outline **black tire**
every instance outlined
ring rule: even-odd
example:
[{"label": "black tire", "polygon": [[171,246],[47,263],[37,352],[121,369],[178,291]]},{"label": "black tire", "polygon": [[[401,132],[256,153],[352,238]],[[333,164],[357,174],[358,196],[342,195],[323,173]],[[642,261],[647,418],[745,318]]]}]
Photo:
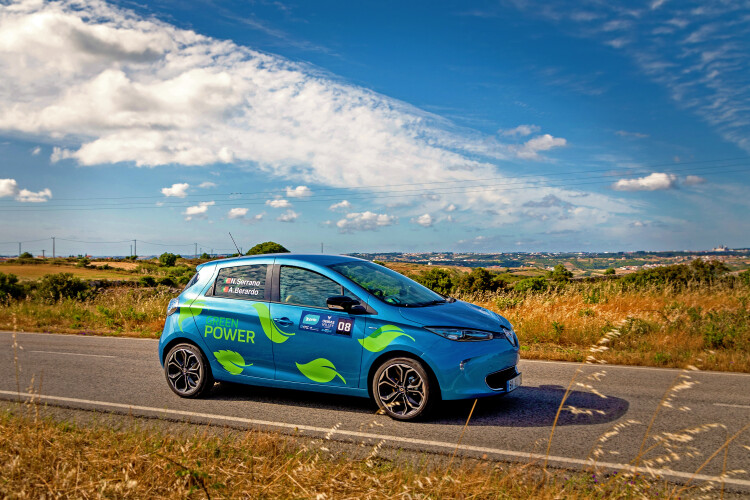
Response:
[{"label": "black tire", "polygon": [[420,362],[411,358],[400,357],[386,360],[378,368],[373,377],[372,384],[372,396],[377,406],[393,419],[405,421],[420,418],[428,414],[439,393],[438,388]]},{"label": "black tire", "polygon": [[187,398],[199,398],[207,395],[214,385],[214,380],[209,363],[199,348],[191,343],[181,343],[172,347],[165,358],[164,367],[165,376],[171,390],[180,397]]}]

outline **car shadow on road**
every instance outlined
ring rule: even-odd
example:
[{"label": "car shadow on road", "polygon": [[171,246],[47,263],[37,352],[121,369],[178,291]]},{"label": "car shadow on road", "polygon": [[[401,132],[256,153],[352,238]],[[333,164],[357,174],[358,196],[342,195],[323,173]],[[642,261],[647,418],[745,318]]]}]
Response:
[{"label": "car shadow on road", "polygon": [[[508,396],[480,398],[472,415],[471,426],[489,425],[498,427],[546,427],[552,425],[565,391],[564,386],[544,385],[536,387],[521,387]],[[374,403],[369,399],[286,389],[279,389],[222,382],[215,387],[210,396],[211,400],[239,401],[243,400],[269,404],[292,406],[302,408],[343,411],[362,414],[373,414],[376,410]],[[621,398],[610,396],[603,397],[588,392],[571,391],[556,425],[593,425],[611,422],[620,418],[628,411],[629,403]],[[473,400],[443,401],[424,422],[442,425],[464,425],[473,405]]]}]

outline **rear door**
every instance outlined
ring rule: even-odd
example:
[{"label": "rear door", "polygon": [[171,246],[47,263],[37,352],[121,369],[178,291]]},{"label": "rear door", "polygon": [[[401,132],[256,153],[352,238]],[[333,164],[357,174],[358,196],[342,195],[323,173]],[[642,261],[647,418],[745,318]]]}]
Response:
[{"label": "rear door", "polygon": [[196,303],[201,302],[198,306],[200,312],[194,316],[199,333],[209,348],[208,356],[214,369],[214,375],[226,380],[235,377],[242,377],[269,379],[274,379],[273,343],[265,333],[264,326],[269,320],[268,299],[270,293],[273,258],[266,262],[254,260],[252,264],[231,263],[219,269],[212,285],[191,307],[196,312]]},{"label": "rear door", "polygon": [[362,315],[352,315],[344,312],[332,311],[327,308],[326,299],[331,296],[344,295],[357,299],[352,293],[333,280],[312,270],[299,267],[282,265],[278,269],[278,297],[270,303],[271,316],[274,322],[284,334],[284,340],[274,344],[274,357],[276,368],[276,376],[278,380],[327,386],[358,387],[362,350],[360,341],[364,336],[366,318]]}]

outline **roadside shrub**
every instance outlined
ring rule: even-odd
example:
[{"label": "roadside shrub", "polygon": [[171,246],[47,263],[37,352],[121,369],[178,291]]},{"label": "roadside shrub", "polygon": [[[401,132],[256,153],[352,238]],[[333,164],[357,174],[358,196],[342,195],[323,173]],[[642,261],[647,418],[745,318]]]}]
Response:
[{"label": "roadside shrub", "polygon": [[13,274],[0,273],[0,302],[5,302],[12,299],[22,298],[25,294],[23,286],[19,284],[17,276]]},{"label": "roadside shrub", "polygon": [[170,277],[163,277],[158,280],[158,284],[161,285],[169,287],[175,287],[176,285],[175,281]]},{"label": "roadside shrub", "polygon": [[549,287],[549,285],[546,279],[542,277],[538,276],[524,279],[517,282],[514,286],[514,290],[519,293],[540,292],[546,291]]},{"label": "roadside shrub", "polygon": [[472,269],[470,273],[463,275],[459,281],[458,286],[461,290],[468,293],[477,292],[493,291],[497,289],[498,283],[494,281],[494,274],[482,267]]},{"label": "roadside shrub", "polygon": [[171,253],[165,252],[159,256],[159,261],[162,265],[166,267],[170,267],[174,266],[177,260],[177,255]]},{"label": "roadside shrub", "polygon": [[151,287],[156,286],[156,280],[151,276],[143,276],[139,278],[138,282],[140,286],[147,287]]},{"label": "roadside shrub", "polygon": [[84,300],[91,295],[91,288],[87,283],[76,277],[71,273],[60,273],[58,274],[49,274],[44,276],[38,281],[35,292],[36,296],[41,300],[47,302],[56,302],[62,299],[67,299]]},{"label": "roadside shrub", "polygon": [[609,268],[605,270],[604,274],[605,276],[610,275],[614,275],[616,274],[616,270],[613,268]]},{"label": "roadside shrub", "polygon": [[622,277],[621,282],[625,288],[640,288],[669,285],[679,287],[684,287],[691,283],[704,284],[710,285],[720,280],[723,275],[731,270],[721,261],[713,261],[705,262],[701,260],[694,260],[689,265],[681,264],[639,271]]},{"label": "roadside shrub", "polygon": [[77,261],[76,266],[79,267],[83,267],[85,268],[89,266],[91,262],[88,258],[84,256],[85,257],[80,257]]}]

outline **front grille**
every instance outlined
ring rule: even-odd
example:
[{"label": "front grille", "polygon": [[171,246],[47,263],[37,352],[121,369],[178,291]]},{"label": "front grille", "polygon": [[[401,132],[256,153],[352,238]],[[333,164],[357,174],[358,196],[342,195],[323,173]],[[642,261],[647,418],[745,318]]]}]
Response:
[{"label": "front grille", "polygon": [[510,367],[503,370],[489,374],[485,379],[488,386],[493,390],[497,391],[501,390],[505,391],[507,381],[513,378],[518,374],[515,367]]}]

